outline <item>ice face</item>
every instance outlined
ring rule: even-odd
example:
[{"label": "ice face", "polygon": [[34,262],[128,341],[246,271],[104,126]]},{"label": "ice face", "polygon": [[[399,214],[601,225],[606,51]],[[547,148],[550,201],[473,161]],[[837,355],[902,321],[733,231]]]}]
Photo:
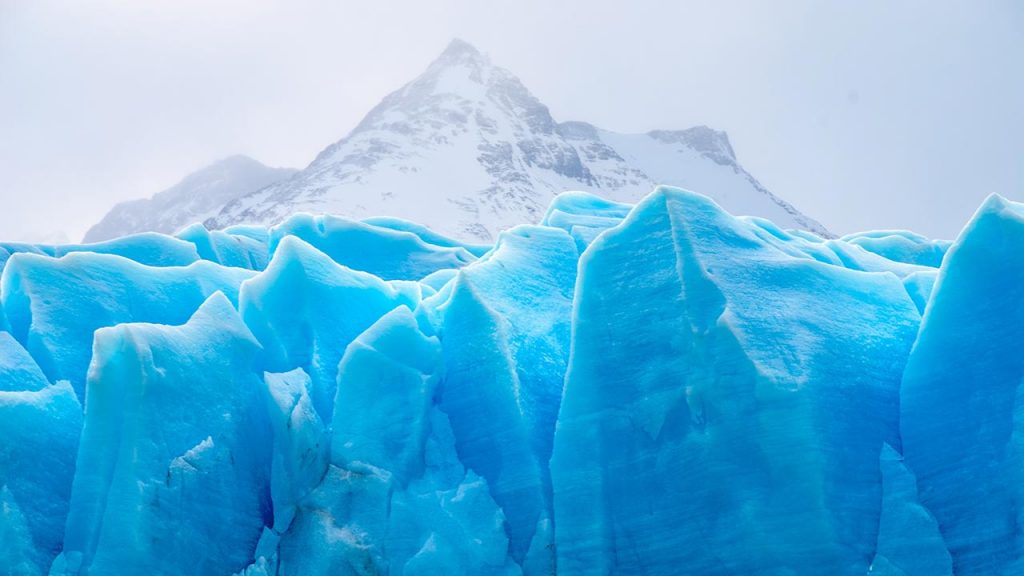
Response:
[{"label": "ice face", "polygon": [[342,266],[297,237],[288,236],[278,245],[267,269],[241,286],[240,313],[264,348],[259,364],[264,371],[282,372],[301,366],[312,379],[312,403],[322,420],[328,424],[332,416],[338,366],[346,345],[388,311],[401,304],[415,306],[422,294],[419,283],[384,281],[374,275]]},{"label": "ice face", "polygon": [[568,192],[557,196],[548,209],[542,221],[544,226],[562,228],[574,238],[580,251],[584,250],[600,233],[619,224],[633,207],[627,204],[612,202],[592,194],[581,192]]},{"label": "ice face", "polygon": [[24,345],[50,381],[65,379],[70,381],[79,397],[83,398],[87,370],[92,356],[93,334],[97,329],[127,322],[149,322],[165,324],[183,324],[210,294],[220,290],[235,302],[241,281],[253,274],[248,270],[223,267],[203,260],[184,267],[150,267],[119,256],[85,252],[79,252],[56,258],[19,252],[10,258],[0,279],[0,298],[13,336]]},{"label": "ice face", "polygon": [[85,417],[62,553],[54,564],[54,574],[155,573],[230,573],[249,560],[262,530],[272,519],[269,485],[271,434],[265,403],[265,388],[252,369],[259,346],[227,298],[219,292],[212,294],[183,326],[129,323],[97,330],[87,389]]},{"label": "ice face", "polygon": [[119,573],[287,575],[368,574],[888,574],[904,576],[1019,573],[1023,569],[1020,406],[1024,367],[1018,348],[1024,336],[1024,207],[993,196],[951,246],[907,233],[867,233],[837,240],[780,228],[765,219],[731,216],[704,196],[662,187],[634,207],[574,192],[557,197],[540,223],[505,230],[493,246],[465,245],[403,220],[297,215],[277,227],[185,228],[175,236],[147,235],[73,247],[4,245],[0,302],[0,573],[82,576]]},{"label": "ice face", "polygon": [[328,465],[329,447],[325,427],[312,404],[313,387],[310,378],[300,367],[292,371],[281,374],[265,373],[264,378],[269,395],[268,410],[274,437],[271,483],[271,495],[274,506],[274,531],[278,535],[287,528],[295,514],[296,506],[320,481]]},{"label": "ice face", "polygon": [[[500,235],[494,250],[474,265],[462,270],[449,286],[449,290],[426,302],[428,308],[437,306],[437,329],[443,332],[446,375],[440,399],[441,409],[449,414],[460,456],[467,466],[488,481],[495,498],[506,516],[513,559],[522,563],[537,539],[549,537],[536,532],[551,521],[550,478],[547,468],[568,355],[572,295],[578,253],[573,239],[560,229],[522,225]],[[550,557],[551,541],[538,541],[535,549]],[[553,558],[537,558],[536,562],[551,566]]]},{"label": "ice face", "polygon": [[[518,568],[506,557],[508,542],[502,523],[503,515],[490,496],[487,483],[460,463],[448,418],[435,401],[444,366],[439,338],[424,333],[409,307],[400,305],[386,314],[349,345],[340,363],[333,429],[330,434],[330,461],[319,473],[307,476],[316,486],[298,502],[294,513],[275,526],[277,544],[265,557],[278,574],[318,574],[380,572],[409,573],[505,573]],[[308,426],[292,426],[295,433]]]},{"label": "ice face", "polygon": [[145,265],[156,266],[185,266],[200,259],[195,246],[177,238],[151,232],[147,232],[96,243],[75,245],[35,245],[19,243],[0,243],[0,271],[12,255],[22,253],[59,257],[80,252],[117,255]]},{"label": "ice face", "polygon": [[253,237],[244,233],[234,233],[230,231],[208,230],[201,224],[194,224],[178,232],[175,237],[191,243],[195,246],[196,252],[200,258],[226,266],[258,270],[263,270],[266,266],[269,258],[267,240],[265,233],[263,237]]},{"label": "ice face", "polygon": [[[476,257],[464,248],[452,242],[402,229],[393,221],[385,222],[392,227],[374,225],[339,217],[299,214],[272,228],[270,236],[270,251],[274,252],[283,238],[300,238],[341,265],[370,273],[386,280],[417,280],[443,269],[458,269],[474,261]],[[436,241],[446,245],[432,244],[430,240]]]},{"label": "ice face", "polygon": [[953,559],[955,574],[1013,574],[1024,570],[1024,543],[1020,539],[1024,501],[1020,462],[1024,457],[1022,404],[1024,384],[1024,358],[1019,349],[1024,336],[1024,206],[993,197],[984,204],[949,251],[935,284],[915,347],[907,363],[900,394],[900,426],[906,464],[916,473],[922,504],[935,515]]},{"label": "ice face", "polygon": [[850,235],[842,238],[848,242],[895,261],[933,267],[939,267],[951,243],[945,240],[933,240],[909,231],[875,231]]},{"label": "ice face", "polygon": [[952,576],[952,560],[934,516],[920,504],[916,479],[896,450],[885,444],[880,455],[880,466],[882,478],[882,498],[877,545],[874,559],[868,573],[899,576],[925,575]]},{"label": "ice face", "polygon": [[45,388],[49,384],[44,374],[26,350],[13,338],[9,332],[0,332],[0,391],[35,391]]},{"label": "ice face", "polygon": [[0,555],[0,567],[14,574],[43,574],[61,547],[79,444],[79,434],[82,424],[82,409],[69,383],[62,381],[39,389],[28,387],[18,390],[0,390],[0,518],[0,533],[3,537]]},{"label": "ice face", "polygon": [[666,573],[683,564],[698,574],[778,573],[807,571],[807,557],[824,573],[865,573],[877,532],[879,512],[878,454],[883,443],[898,443],[898,393],[902,367],[916,334],[919,315],[897,276],[856,271],[792,257],[770,245],[702,197],[666,188],[638,205],[623,224],[597,238],[582,258],[576,290],[573,345],[551,463],[559,570],[571,572]]},{"label": "ice face", "polygon": [[8,332],[0,332],[0,439],[0,532],[0,567],[11,574],[36,574],[44,572],[61,547],[82,420],[82,410],[69,383],[64,381],[51,385],[25,349]]}]

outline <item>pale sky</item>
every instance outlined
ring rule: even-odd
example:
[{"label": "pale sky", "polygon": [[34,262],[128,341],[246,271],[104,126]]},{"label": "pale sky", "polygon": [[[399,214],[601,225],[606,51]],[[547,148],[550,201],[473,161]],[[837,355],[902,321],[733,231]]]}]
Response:
[{"label": "pale sky", "polygon": [[839,234],[870,228],[909,228],[932,236],[954,237],[984,197],[993,192],[1024,201],[1024,3],[1015,0],[937,1],[862,0],[858,1],[485,1],[466,2],[279,0],[98,0],[92,1],[0,0],[0,239],[38,239],[62,230],[75,241],[117,201],[152,195],[206,164],[239,152],[271,165],[303,167],[325,146],[343,137],[379,99],[417,75],[455,36],[467,40],[520,77],[558,120],[581,120],[624,133],[704,124],[727,131],[741,163],[768,188]]}]

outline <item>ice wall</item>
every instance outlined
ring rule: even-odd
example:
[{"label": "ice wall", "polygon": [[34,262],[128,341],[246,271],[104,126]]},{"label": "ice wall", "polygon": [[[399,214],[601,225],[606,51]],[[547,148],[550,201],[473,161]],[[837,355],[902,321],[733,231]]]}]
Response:
[{"label": "ice wall", "polygon": [[277,227],[187,228],[172,236],[149,234],[77,246],[0,246],[0,574],[104,575],[109,574],[666,574],[867,575],[1017,574],[1024,570],[1021,390],[1024,380],[1024,207],[993,196],[952,244],[902,232],[865,233],[834,240],[782,229],[763,219],[731,216],[702,195],[661,187],[635,207],[573,192],[557,197],[540,223],[506,230],[491,248],[462,244],[400,219],[296,215]]}]

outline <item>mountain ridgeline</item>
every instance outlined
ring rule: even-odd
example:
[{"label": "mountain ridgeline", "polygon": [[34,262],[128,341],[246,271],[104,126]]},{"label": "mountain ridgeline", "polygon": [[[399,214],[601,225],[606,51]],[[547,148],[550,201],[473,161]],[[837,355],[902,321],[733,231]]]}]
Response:
[{"label": "mountain ridgeline", "polygon": [[[385,215],[418,221],[433,230],[467,241],[494,241],[498,231],[522,222],[539,222],[556,194],[571,190],[592,192],[614,201],[635,202],[659,184],[673,185],[707,194],[730,212],[769,218],[781,226],[831,236],[823,226],[770,192],[740,166],[726,134],[701,125],[683,130],[657,130],[641,134],[614,133],[581,121],[557,122],[546,107],[512,73],[497,66],[470,44],[455,39],[420,76],[386,97],[346,137],[327,147],[304,169],[294,173],[278,170],[262,181],[239,173],[237,185],[220,187],[229,193],[212,194],[209,187],[195,186],[192,194],[158,194],[153,200],[121,204],[87,235],[89,241],[149,230],[169,232],[168,222],[180,227],[199,220],[212,230],[239,224],[275,225],[296,212],[336,214],[358,219]],[[185,179],[202,179],[222,162]]]},{"label": "mountain ridgeline", "polygon": [[217,213],[227,202],[251,192],[294,175],[295,169],[268,167],[249,157],[237,155],[226,158],[185,177],[181,182],[149,199],[142,199],[119,203],[98,223],[88,230],[84,238],[84,242],[100,242],[133,233],[148,232],[172,233],[194,222],[200,222]]}]

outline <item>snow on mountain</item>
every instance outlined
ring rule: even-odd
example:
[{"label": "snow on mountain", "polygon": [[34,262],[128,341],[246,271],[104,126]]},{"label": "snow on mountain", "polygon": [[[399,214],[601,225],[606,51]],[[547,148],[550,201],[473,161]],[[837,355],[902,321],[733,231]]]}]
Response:
[{"label": "snow on mountain", "polygon": [[337,214],[357,218],[395,216],[418,221],[439,232],[466,240],[493,240],[499,230],[524,222],[538,222],[553,196],[567,190],[590,191],[615,201],[634,202],[660,184],[679,186],[708,195],[730,212],[769,218],[784,228],[798,228],[829,236],[826,228],[768,191],[738,164],[726,134],[703,126],[677,131],[654,131],[643,134],[618,134],[581,122],[555,122],[548,109],[511,73],[496,66],[470,44],[455,39],[421,76],[385,98],[348,136],[323,150],[311,164],[293,177],[229,200],[221,211],[205,222],[209,228],[220,228],[239,223],[275,224],[296,211]]},{"label": "snow on mountain", "polygon": [[97,242],[133,233],[149,231],[172,233],[184,226],[207,218],[215,214],[227,203],[241,196],[287,178],[295,173],[296,169],[268,167],[249,157],[237,155],[221,160],[186,177],[176,185],[147,199],[140,199],[117,204],[103,219],[86,233],[84,242]]}]

